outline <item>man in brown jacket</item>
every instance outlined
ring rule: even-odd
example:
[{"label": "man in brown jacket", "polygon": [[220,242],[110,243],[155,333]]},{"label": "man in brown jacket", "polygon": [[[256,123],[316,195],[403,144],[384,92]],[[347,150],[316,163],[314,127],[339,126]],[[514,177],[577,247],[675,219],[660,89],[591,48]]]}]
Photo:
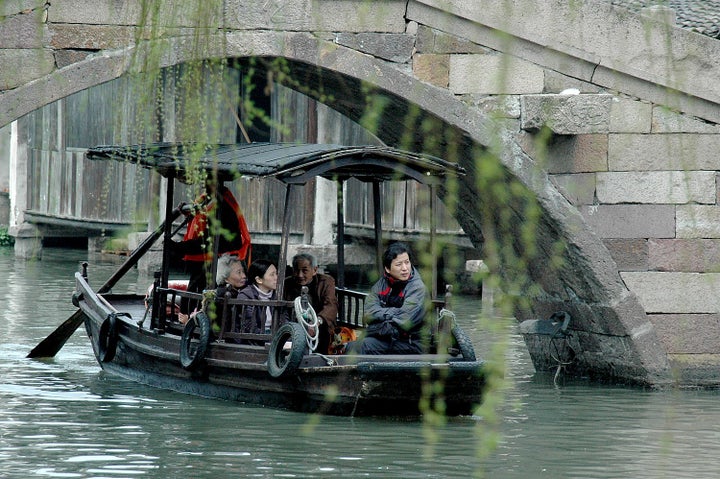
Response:
[{"label": "man in brown jacket", "polygon": [[318,273],[318,267],[314,256],[306,253],[301,253],[294,256],[292,261],[293,275],[285,280],[284,295],[284,300],[293,300],[300,295],[302,286],[307,286],[311,304],[321,324],[319,332],[318,345],[316,351],[323,354],[328,354],[329,346],[334,336],[338,311],[338,303],[335,291],[335,280],[329,275]]}]

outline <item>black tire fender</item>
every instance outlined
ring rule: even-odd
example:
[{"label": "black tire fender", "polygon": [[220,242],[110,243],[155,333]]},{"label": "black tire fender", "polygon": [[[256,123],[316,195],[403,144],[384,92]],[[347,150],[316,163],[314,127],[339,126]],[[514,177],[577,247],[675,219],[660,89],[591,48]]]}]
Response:
[{"label": "black tire fender", "polygon": [[[267,364],[268,372],[272,377],[277,378],[288,375],[296,371],[301,362],[307,348],[306,334],[303,326],[295,322],[291,322],[282,325],[277,331],[273,337],[269,352]],[[284,345],[289,341],[292,343],[291,348],[285,350]]]},{"label": "black tire fender", "polygon": [[[185,324],[181,338],[180,353],[180,360],[182,367],[188,370],[195,368],[204,360],[210,340],[211,332],[211,323],[209,317],[203,311],[199,312]],[[198,332],[198,337],[197,341],[192,341],[197,328]]]},{"label": "black tire fender", "polygon": [[454,341],[456,343],[459,350],[465,360],[472,361],[476,361],[476,357],[475,353],[474,348],[470,339],[466,332],[459,326],[455,325],[451,330]]},{"label": "black tire fender", "polygon": [[99,329],[98,336],[98,359],[102,362],[109,362],[113,360],[116,354],[118,338],[117,317],[117,313],[110,313],[103,321]]}]

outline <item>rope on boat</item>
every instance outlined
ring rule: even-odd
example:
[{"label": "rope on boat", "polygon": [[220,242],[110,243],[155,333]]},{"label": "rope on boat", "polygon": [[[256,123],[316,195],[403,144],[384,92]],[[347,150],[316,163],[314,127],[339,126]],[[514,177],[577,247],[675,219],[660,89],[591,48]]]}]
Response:
[{"label": "rope on boat", "polygon": [[306,309],[303,306],[302,296],[298,296],[294,301],[294,309],[297,322],[304,326],[306,337],[306,341],[310,351],[314,351],[317,347],[319,335],[319,320],[312,306],[308,301]]},{"label": "rope on boat", "polygon": [[444,321],[449,320],[445,318],[449,318],[451,322],[451,329],[456,323],[456,316],[454,312],[450,310],[443,308],[439,310],[438,317],[438,322],[440,325]]}]

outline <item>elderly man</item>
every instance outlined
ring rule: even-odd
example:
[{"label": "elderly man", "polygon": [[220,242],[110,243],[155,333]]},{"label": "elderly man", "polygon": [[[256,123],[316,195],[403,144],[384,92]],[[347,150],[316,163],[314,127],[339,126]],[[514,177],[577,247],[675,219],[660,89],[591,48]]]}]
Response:
[{"label": "elderly man", "polygon": [[311,304],[322,324],[319,331],[318,345],[316,351],[326,355],[329,351],[329,345],[335,333],[336,322],[338,310],[338,303],[335,291],[335,281],[330,275],[318,273],[318,267],[314,256],[306,253],[301,253],[294,256],[292,261],[293,275],[285,280],[284,295],[284,300],[293,300],[301,294],[301,288],[307,285]]}]

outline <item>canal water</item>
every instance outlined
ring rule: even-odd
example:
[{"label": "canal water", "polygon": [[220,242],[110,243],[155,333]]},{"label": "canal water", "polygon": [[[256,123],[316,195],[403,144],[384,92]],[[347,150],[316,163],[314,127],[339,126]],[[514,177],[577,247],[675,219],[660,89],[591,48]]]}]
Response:
[{"label": "canal water", "polygon": [[[416,421],[315,416],[184,395],[137,384],[103,373],[96,363],[82,327],[53,360],[28,360],[25,355],[74,311],[70,301],[73,286],[72,273],[87,255],[84,251],[46,248],[42,261],[15,260],[10,249],[0,247],[0,328],[0,478],[219,478],[232,477],[337,478],[575,478],[716,478],[720,467],[720,398],[717,391],[653,391],[633,388],[554,383],[550,377],[536,375],[514,325],[508,320],[500,332],[486,333],[478,325],[479,301],[458,297],[455,308],[464,327],[474,339],[479,356],[490,349],[498,338],[507,338],[507,388],[497,413],[450,419],[445,424],[431,425]],[[117,267],[117,257],[91,257],[90,280],[99,286]],[[120,292],[144,289],[145,281],[132,272],[114,290]]]}]

